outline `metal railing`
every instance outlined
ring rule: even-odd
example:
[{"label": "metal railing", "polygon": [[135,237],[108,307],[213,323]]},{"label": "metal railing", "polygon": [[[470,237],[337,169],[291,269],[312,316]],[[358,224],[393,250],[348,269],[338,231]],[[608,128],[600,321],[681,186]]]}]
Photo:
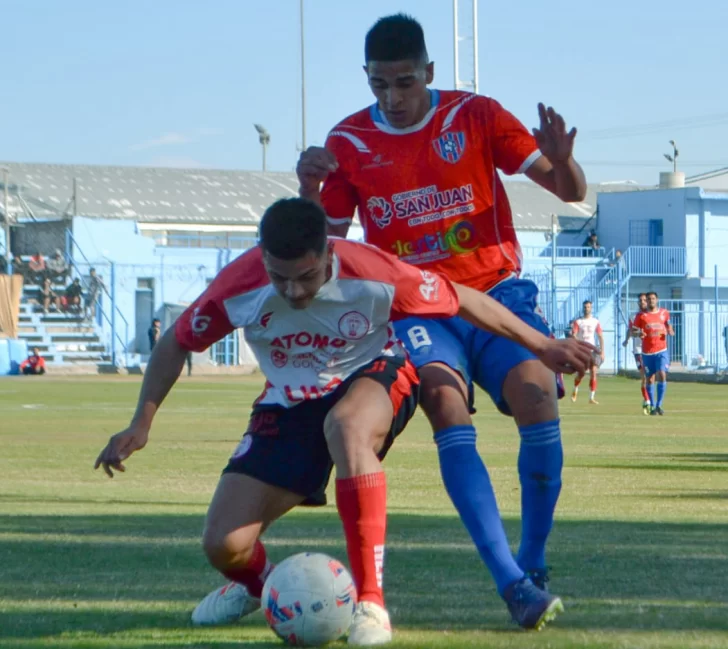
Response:
[{"label": "metal railing", "polygon": [[240,234],[193,233],[187,234],[181,233],[151,232],[144,235],[153,239],[156,245],[163,247],[192,248],[212,248],[240,250],[246,250],[258,244],[257,237],[252,235]]},{"label": "metal railing", "polygon": [[627,249],[623,257],[626,264],[628,274],[635,276],[673,277],[687,275],[687,253],[685,247],[673,246],[632,246]]},{"label": "metal railing", "polygon": [[[571,259],[588,259],[592,258],[597,259],[606,257],[608,254],[607,248],[601,247],[597,249],[581,246],[556,246],[556,257],[560,259],[568,258]],[[522,246],[521,248],[524,258],[551,258],[553,255],[552,243],[549,243],[544,246]]]},{"label": "metal railing", "polygon": [[[109,325],[111,341],[109,345],[112,364],[117,365],[116,341],[120,342],[124,357],[125,365],[128,365],[128,357],[129,323],[116,304],[115,295],[115,268],[113,262],[109,262],[110,276],[109,281],[111,289],[102,283],[100,287],[102,292],[109,298],[111,309],[111,315],[107,314],[98,298],[96,302],[97,314]],[[75,270],[84,288],[88,290],[89,284],[79,265],[70,253],[70,244],[74,245],[74,250],[82,257],[87,268],[98,268],[98,264],[94,265],[88,259],[72,235],[70,229],[66,229],[66,256],[69,267]],[[121,319],[125,330],[123,340],[117,331],[116,322],[116,315]]]}]

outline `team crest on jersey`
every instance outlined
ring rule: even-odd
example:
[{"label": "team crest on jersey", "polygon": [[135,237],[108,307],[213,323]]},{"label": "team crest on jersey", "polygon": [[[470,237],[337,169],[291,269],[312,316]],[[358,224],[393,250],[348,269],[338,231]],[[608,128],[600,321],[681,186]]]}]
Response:
[{"label": "team crest on jersey", "polygon": [[464,132],[458,132],[456,133],[447,133],[432,141],[433,146],[438,155],[445,161],[453,164],[458,162],[464,153],[466,141]]},{"label": "team crest on jersey", "polygon": [[358,340],[363,338],[368,333],[370,326],[369,320],[361,313],[357,311],[351,311],[344,314],[340,319],[338,324],[340,333],[346,338],[353,340]]},{"label": "team crest on jersey", "polygon": [[393,211],[391,204],[385,199],[381,197],[370,197],[367,203],[367,210],[372,221],[381,229],[389,225],[392,219]]}]

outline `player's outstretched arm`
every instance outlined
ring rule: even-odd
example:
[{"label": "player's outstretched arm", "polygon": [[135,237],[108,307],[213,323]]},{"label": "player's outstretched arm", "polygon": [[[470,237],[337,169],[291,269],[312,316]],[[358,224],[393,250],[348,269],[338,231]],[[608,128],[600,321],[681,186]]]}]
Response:
[{"label": "player's outstretched arm", "polygon": [[176,337],[175,328],[171,326],[156,344],[145,372],[136,410],[129,426],[122,431],[112,436],[97,458],[93,468],[97,469],[101,466],[109,477],[113,477],[113,471],[124,472],[125,468],[122,463],[134,452],[141,449],[146,445],[154,416],[168,393],[179,377],[185,362],[187,350],[180,345]]},{"label": "player's outstretched arm", "polygon": [[531,351],[552,371],[567,374],[576,373],[583,375],[592,365],[592,353],[596,351],[593,346],[573,338],[558,340],[550,338],[525,323],[494,299],[473,289],[458,284],[454,284],[459,299],[460,307],[458,315],[480,328],[514,341]]}]

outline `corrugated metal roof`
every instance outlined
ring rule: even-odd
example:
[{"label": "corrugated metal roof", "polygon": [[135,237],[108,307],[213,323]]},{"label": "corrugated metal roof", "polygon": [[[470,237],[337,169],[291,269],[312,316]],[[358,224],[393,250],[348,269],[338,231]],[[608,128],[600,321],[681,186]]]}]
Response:
[{"label": "corrugated metal roof", "polygon": [[[297,194],[298,182],[294,173],[225,170],[10,163],[0,163],[9,169],[9,212],[21,217],[31,212],[36,218],[57,218],[65,212],[72,213],[73,180],[77,183],[76,215],[89,217],[126,219],[150,223],[256,224],[267,206],[276,199]],[[506,182],[517,230],[542,230],[550,228],[552,212],[567,219],[560,219],[564,224],[590,218],[596,209],[596,194],[603,186],[591,185],[584,203],[566,204],[529,181]],[[635,188],[627,185],[619,185],[620,190]]]}]

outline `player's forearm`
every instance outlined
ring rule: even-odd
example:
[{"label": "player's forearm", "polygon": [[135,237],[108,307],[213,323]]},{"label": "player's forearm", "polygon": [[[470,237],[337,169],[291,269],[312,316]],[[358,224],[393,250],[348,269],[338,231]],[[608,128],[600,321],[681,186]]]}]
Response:
[{"label": "player's forearm", "polygon": [[138,425],[148,430],[151,426],[154,416],[181,373],[188,352],[178,343],[173,326],[156,343],[144,376],[136,411],[132,419],[132,425]]},{"label": "player's forearm", "polygon": [[587,186],[585,175],[580,165],[572,157],[563,162],[552,163],[557,196],[566,202],[577,202],[582,201],[586,198]]},{"label": "player's forearm", "polygon": [[[299,197],[310,200],[320,206],[325,212],[325,209],[322,203],[319,189],[308,189],[303,186],[299,186]],[[329,235],[344,238],[347,236],[350,224],[349,222],[338,224],[333,224],[327,221],[327,230]]]},{"label": "player's forearm", "polygon": [[460,303],[459,316],[482,329],[514,341],[538,355],[543,351],[549,340],[545,335],[528,325],[493,298],[465,286],[454,284]]}]

